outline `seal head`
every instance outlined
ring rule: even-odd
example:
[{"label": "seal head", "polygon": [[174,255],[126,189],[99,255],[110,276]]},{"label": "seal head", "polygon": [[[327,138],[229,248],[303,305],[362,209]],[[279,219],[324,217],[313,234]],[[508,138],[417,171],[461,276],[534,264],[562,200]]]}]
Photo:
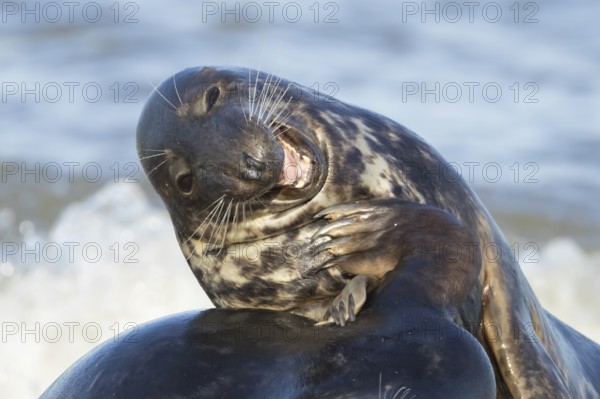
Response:
[{"label": "seal head", "polygon": [[[450,268],[452,279],[444,280],[424,270],[413,285],[428,292],[439,286],[437,295],[452,320],[467,330],[484,345],[497,375],[497,397],[545,398],[550,397],[600,397],[599,363],[600,347],[561,323],[544,310],[523,275],[509,243],[478,198],[461,176],[446,172],[455,170],[438,152],[410,130],[381,115],[336,100],[271,75],[247,69],[211,68],[188,69],[169,79],[152,93],[138,125],[138,150],[143,167],[168,208],[182,250],[201,285],[217,307],[289,310],[320,320],[322,304],[344,295],[334,306],[342,323],[348,315],[346,310],[364,299],[370,281],[360,275],[379,278],[405,258],[402,241],[421,237],[428,243],[435,226],[427,225],[417,231],[410,231],[411,203],[441,210],[452,216],[468,231],[464,241],[475,239],[482,249],[497,248],[497,256],[483,256],[481,271],[475,279],[460,279],[462,251],[456,252]],[[316,244],[323,244],[314,266]],[[289,176],[287,166],[292,163],[297,173]],[[217,173],[209,177],[212,165],[217,165]]]},{"label": "seal head", "polygon": [[[214,249],[232,242],[246,241],[273,234],[257,227],[262,224],[254,220],[289,210],[308,201],[319,191],[327,176],[325,154],[316,134],[298,118],[290,114],[289,105],[292,100],[288,82],[257,74],[254,81],[245,71],[221,70],[208,67],[184,70],[163,83],[153,92],[142,113],[138,127],[138,152],[147,175],[170,211],[181,243],[194,235],[212,237],[211,244]],[[227,230],[228,223],[237,227],[244,223],[255,228]]]}]

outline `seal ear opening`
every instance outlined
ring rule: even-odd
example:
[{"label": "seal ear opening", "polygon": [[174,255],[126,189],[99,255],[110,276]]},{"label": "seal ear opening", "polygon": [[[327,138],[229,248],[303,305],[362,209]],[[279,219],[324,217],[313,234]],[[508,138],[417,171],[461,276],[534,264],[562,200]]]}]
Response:
[{"label": "seal ear opening", "polygon": [[194,190],[196,179],[192,170],[186,161],[180,158],[175,158],[169,166],[169,172],[170,178],[179,193],[185,196],[189,196]]},{"label": "seal ear opening", "polygon": [[182,173],[176,177],[176,184],[179,190],[184,194],[191,194],[192,191],[194,186],[194,178],[191,172],[184,172]]}]

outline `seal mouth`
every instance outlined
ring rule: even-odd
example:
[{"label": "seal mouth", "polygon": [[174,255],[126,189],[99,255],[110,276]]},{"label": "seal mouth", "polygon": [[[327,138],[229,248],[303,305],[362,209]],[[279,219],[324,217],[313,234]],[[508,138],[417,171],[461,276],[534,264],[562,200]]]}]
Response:
[{"label": "seal mouth", "polygon": [[311,184],[315,164],[314,155],[310,149],[299,140],[295,134],[290,134],[291,128],[280,124],[276,130],[275,137],[281,146],[284,154],[283,165],[279,178],[275,185],[276,189],[279,187],[297,189],[302,189]]},{"label": "seal mouth", "polygon": [[254,198],[259,197],[261,203],[269,203],[270,213],[288,210],[302,203],[308,202],[319,190],[325,179],[323,174],[324,157],[320,151],[316,135],[310,131],[305,131],[293,125],[272,120],[268,127],[272,134],[273,140],[281,149],[281,157],[279,163],[280,170],[277,175],[272,176],[272,184],[262,193]]}]

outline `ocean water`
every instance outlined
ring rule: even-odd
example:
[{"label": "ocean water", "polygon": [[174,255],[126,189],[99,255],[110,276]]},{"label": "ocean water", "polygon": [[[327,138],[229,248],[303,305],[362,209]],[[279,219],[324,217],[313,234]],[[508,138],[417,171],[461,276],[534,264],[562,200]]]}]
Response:
[{"label": "ocean water", "polygon": [[0,166],[0,323],[0,397],[23,398],[38,396],[65,368],[99,342],[115,338],[117,333],[154,318],[179,311],[211,306],[189,270],[177,246],[168,215],[143,176],[135,152],[135,128],[141,108],[152,87],[184,67],[200,65],[240,65],[264,69],[343,100],[384,114],[411,128],[435,146],[474,187],[511,242],[532,287],[548,310],[594,340],[600,341],[600,314],[596,292],[600,282],[600,126],[600,47],[599,2],[583,0],[574,5],[554,0],[539,2],[480,2],[470,9],[459,2],[390,2],[343,1],[262,3],[210,2],[81,2],[70,9],[61,3],[3,2],[0,11]]}]

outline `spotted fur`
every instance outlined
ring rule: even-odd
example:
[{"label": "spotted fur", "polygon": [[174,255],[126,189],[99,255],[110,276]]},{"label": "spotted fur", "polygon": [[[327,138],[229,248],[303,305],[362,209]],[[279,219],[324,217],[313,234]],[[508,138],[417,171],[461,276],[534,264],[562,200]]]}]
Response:
[{"label": "spotted fur", "polygon": [[[530,288],[503,235],[488,212],[462,178],[445,174],[449,167],[441,155],[414,133],[386,117],[336,100],[271,75],[250,70],[206,67],[187,69],[164,82],[149,98],[138,125],[138,149],[144,169],[169,210],[181,248],[199,282],[218,307],[256,307],[283,310],[293,310],[337,295],[349,280],[339,267],[328,267],[308,276],[300,272],[305,263],[313,261],[311,236],[328,222],[312,218],[318,212],[333,205],[362,200],[393,198],[444,209],[470,228],[482,246],[492,243],[502,250],[498,259],[485,259],[478,281],[472,285],[468,298],[455,310],[454,319],[477,337],[487,350],[497,373],[498,397],[547,398],[599,398],[600,380],[600,350],[597,345],[578,334],[544,311]],[[199,162],[239,162],[239,154],[250,152],[253,159],[275,159],[273,170],[279,173],[284,156],[272,126],[301,136],[317,174],[305,189],[272,190],[278,173],[273,173],[270,181],[247,182],[230,172],[225,183],[215,180],[205,181],[202,190],[183,197],[178,193],[173,175],[180,168],[203,169]],[[221,93],[233,93],[212,104],[206,98],[210,87],[218,87]],[[226,196],[217,217],[207,220],[213,200]],[[527,326],[535,326],[526,340],[512,332],[525,330]],[[286,117],[260,120],[260,111]],[[256,171],[246,164],[240,173],[245,176]],[[246,215],[234,221],[240,206],[245,207]],[[502,333],[491,337],[490,325]],[[152,157],[155,151],[165,155]]]}]

